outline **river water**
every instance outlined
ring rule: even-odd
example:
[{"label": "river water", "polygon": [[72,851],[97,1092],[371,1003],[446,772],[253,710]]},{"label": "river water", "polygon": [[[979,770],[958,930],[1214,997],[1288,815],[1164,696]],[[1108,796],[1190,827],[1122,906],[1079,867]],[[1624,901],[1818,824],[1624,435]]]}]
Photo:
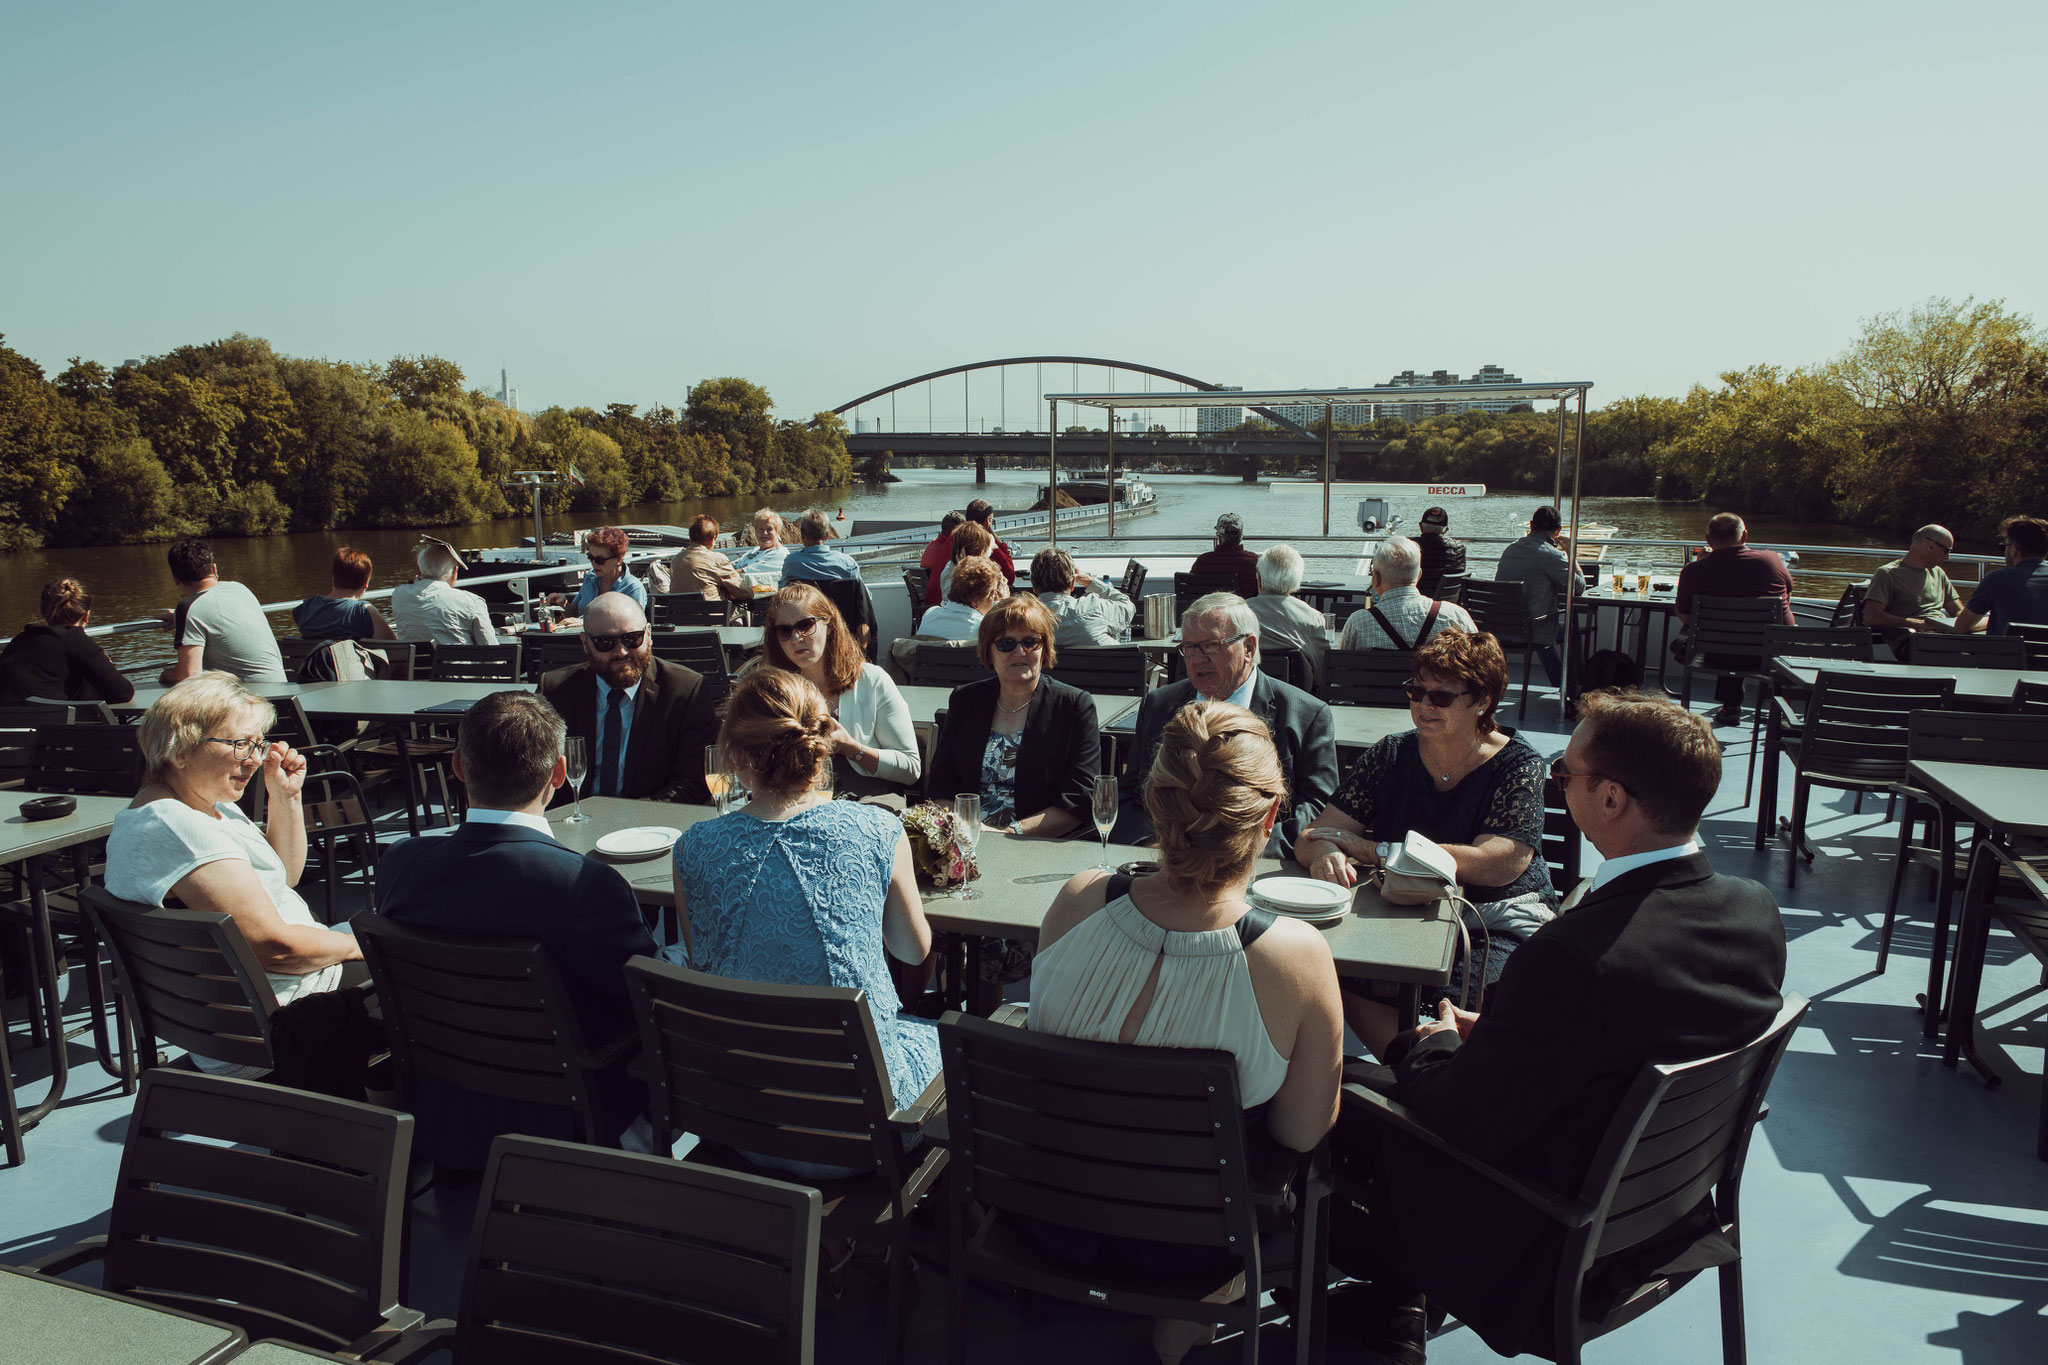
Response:
[{"label": "river water", "polygon": [[[980,495],[1004,511],[1029,507],[1043,478],[1029,471],[992,471],[978,488],[969,469],[908,469],[895,484],[819,491],[806,496],[720,498],[633,507],[610,513],[565,513],[549,518],[550,531],[614,524],[684,524],[707,512],[729,529],[739,527],[762,502],[793,515],[812,505],[843,512],[849,524],[863,519],[932,520]],[[1185,536],[1175,543],[1122,539],[1073,547],[1085,555],[1187,556],[1206,548],[1216,517],[1229,510],[1243,515],[1247,544],[1257,549],[1291,535],[1316,535],[1322,526],[1320,493],[1284,492],[1221,476],[1165,475],[1149,478],[1159,495],[1158,512],[1119,523],[1119,531],[1136,537]],[[162,545],[53,549],[0,556],[0,634],[35,616],[41,584],[60,575],[79,576],[94,596],[94,624],[140,619],[176,601]],[[391,587],[412,578],[417,530],[357,529],[214,542],[223,576],[246,583],[264,602],[291,601],[325,590],[334,549],[352,544],[374,559],[373,587]],[[1713,508],[1641,498],[1587,498],[1581,522],[1614,525],[1623,537],[1697,540]],[[1465,500],[1391,499],[1390,510],[1411,533],[1424,507],[1438,500],[1451,512],[1453,536],[1522,535],[1529,513],[1547,498],[1527,492]],[[1888,538],[1858,528],[1749,515],[1752,541],[1761,543],[1882,547]],[[530,517],[436,530],[461,548],[513,545],[532,531]],[[105,638],[111,656],[124,665],[169,658],[166,636],[151,632]],[[1352,572],[1358,547],[1309,547],[1311,572]],[[1332,533],[1355,531],[1357,496],[1338,493],[1332,500]],[[1869,569],[1873,560],[1846,556],[1806,555],[1800,569]],[[1843,581],[1813,576],[1801,586],[1802,595],[1833,597]],[[1677,549],[1666,549],[1651,556],[1659,572],[1673,572],[1680,561]],[[1473,546],[1475,566],[1492,560],[1497,546]],[[282,633],[292,633],[287,615],[274,617]],[[1101,535],[1100,523],[1084,528],[1087,535]]]}]

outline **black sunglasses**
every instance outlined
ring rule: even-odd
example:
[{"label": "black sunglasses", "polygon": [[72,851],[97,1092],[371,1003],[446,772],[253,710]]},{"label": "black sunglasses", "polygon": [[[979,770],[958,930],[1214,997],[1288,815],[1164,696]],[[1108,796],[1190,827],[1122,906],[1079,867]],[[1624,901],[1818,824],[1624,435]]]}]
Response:
[{"label": "black sunglasses", "polygon": [[629,651],[638,649],[648,634],[646,627],[638,630],[614,634],[586,634],[586,639],[594,651],[601,654],[608,653],[621,645]]},{"label": "black sunglasses", "polygon": [[792,623],[775,623],[771,628],[779,640],[787,641],[794,636],[808,636],[817,626],[822,619],[814,616],[805,616]]},{"label": "black sunglasses", "polygon": [[1045,643],[1044,637],[1033,635],[1024,637],[1002,637],[993,642],[993,648],[1000,653],[1008,654],[1019,648],[1034,652],[1042,649]]},{"label": "black sunglasses", "polygon": [[1473,695],[1470,691],[1456,691],[1428,688],[1412,678],[1401,684],[1401,690],[1412,704],[1426,700],[1431,705],[1438,708],[1449,708],[1457,698]]},{"label": "black sunglasses", "polygon": [[1549,767],[1550,778],[1562,788],[1568,787],[1570,780],[1577,778],[1610,781],[1621,787],[1626,792],[1633,793],[1625,784],[1608,775],[1590,771],[1584,772],[1572,772],[1566,766],[1566,760],[1563,754],[1553,759]]}]

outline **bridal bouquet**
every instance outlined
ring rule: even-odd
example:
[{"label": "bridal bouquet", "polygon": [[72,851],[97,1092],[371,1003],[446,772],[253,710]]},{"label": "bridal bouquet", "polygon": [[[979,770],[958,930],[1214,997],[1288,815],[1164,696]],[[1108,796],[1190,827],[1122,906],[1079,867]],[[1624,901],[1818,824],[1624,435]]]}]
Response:
[{"label": "bridal bouquet", "polygon": [[927,802],[907,808],[902,818],[910,842],[914,865],[922,882],[941,890],[958,886],[980,875],[973,856],[963,854],[957,846],[954,813],[948,808],[937,803]]}]

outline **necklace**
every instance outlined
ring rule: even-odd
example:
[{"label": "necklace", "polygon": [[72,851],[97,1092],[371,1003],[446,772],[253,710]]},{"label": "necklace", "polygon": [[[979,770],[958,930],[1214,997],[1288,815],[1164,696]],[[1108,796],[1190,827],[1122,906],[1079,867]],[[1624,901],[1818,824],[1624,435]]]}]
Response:
[{"label": "necklace", "polygon": [[1032,697],[1035,693],[1036,683],[1033,684],[1033,693],[1027,696],[1022,704],[1014,708],[1003,705],[999,696],[997,706],[999,711],[1012,715],[1020,713],[1028,708]]},{"label": "necklace", "polygon": [[1454,773],[1482,750],[1484,737],[1476,738],[1470,751],[1463,755],[1443,769],[1437,776],[1437,780],[1442,783],[1449,783]]}]

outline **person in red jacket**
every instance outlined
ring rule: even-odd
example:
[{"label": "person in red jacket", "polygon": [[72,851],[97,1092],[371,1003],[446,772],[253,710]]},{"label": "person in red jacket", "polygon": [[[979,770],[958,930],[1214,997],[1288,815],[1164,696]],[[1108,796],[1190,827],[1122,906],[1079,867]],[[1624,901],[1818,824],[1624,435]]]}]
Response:
[{"label": "person in red jacket", "polygon": [[932,593],[944,568],[952,559],[952,532],[967,519],[964,512],[955,510],[944,513],[938,535],[924,548],[919,563],[927,575],[927,607],[937,605]]},{"label": "person in red jacket", "polygon": [[994,510],[992,504],[983,499],[976,499],[967,504],[966,515],[968,520],[979,524],[989,532],[995,544],[991,556],[1004,576],[1006,583],[1014,585],[1017,573],[1011,549],[999,536],[993,524]]}]

